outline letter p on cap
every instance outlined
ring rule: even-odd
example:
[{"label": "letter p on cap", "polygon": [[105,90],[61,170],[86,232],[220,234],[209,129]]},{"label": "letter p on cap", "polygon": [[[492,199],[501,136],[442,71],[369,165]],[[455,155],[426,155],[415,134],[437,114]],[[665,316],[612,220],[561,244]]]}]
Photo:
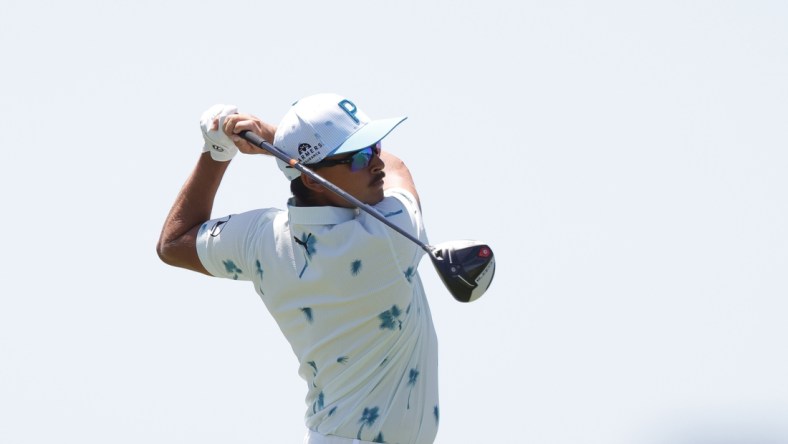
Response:
[{"label": "letter p on cap", "polygon": [[355,123],[360,123],[360,120],[356,116],[357,109],[356,105],[352,102],[346,99],[345,99],[337,104],[344,110],[346,114],[352,118]]}]

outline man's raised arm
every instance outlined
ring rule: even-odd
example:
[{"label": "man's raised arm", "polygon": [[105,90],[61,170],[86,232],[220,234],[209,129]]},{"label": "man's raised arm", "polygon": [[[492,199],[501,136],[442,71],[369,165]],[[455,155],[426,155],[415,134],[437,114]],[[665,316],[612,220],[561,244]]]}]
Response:
[{"label": "man's raised arm", "polygon": [[272,142],[276,128],[252,116],[238,113],[234,106],[226,105],[216,105],[206,110],[201,119],[201,126],[205,142],[202,153],[194,169],[178,194],[164,224],[156,249],[161,260],[170,265],[209,274],[199,259],[196,247],[197,234],[200,227],[204,222],[210,219],[215,197],[229,163],[238,150],[246,154],[263,154],[264,152],[250,145],[236,135],[242,131],[249,130]]}]

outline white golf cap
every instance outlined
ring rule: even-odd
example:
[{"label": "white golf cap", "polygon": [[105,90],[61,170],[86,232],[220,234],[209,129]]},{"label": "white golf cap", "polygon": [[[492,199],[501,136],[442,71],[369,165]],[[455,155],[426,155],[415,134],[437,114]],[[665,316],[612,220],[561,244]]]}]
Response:
[{"label": "white golf cap", "polygon": [[[277,128],[274,139],[274,145],[293,159],[306,165],[315,163],[329,156],[359,150],[375,144],[386,136],[407,117],[372,120],[350,100],[337,94],[316,94],[302,99],[294,103],[285,115]],[[289,181],[300,176],[300,172],[277,158],[278,165]]]}]

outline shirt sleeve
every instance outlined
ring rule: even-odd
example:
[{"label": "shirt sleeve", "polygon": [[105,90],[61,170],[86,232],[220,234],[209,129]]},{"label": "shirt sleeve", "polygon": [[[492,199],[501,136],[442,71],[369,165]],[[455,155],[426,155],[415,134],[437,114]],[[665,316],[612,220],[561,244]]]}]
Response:
[{"label": "shirt sleeve", "polygon": [[200,261],[211,275],[231,279],[248,281],[253,279],[256,268],[252,254],[256,247],[262,240],[261,232],[264,226],[274,218],[278,210],[272,209],[261,209],[210,220],[204,223],[199,230],[197,240],[197,250]]}]

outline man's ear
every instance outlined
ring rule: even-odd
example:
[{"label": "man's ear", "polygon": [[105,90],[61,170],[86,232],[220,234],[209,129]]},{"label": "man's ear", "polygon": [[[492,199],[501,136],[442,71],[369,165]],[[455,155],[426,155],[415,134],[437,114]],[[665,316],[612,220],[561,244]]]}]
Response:
[{"label": "man's ear", "polygon": [[320,183],[316,181],[311,177],[305,174],[300,174],[299,178],[302,182],[306,188],[313,192],[318,193],[322,193],[327,190]]}]

